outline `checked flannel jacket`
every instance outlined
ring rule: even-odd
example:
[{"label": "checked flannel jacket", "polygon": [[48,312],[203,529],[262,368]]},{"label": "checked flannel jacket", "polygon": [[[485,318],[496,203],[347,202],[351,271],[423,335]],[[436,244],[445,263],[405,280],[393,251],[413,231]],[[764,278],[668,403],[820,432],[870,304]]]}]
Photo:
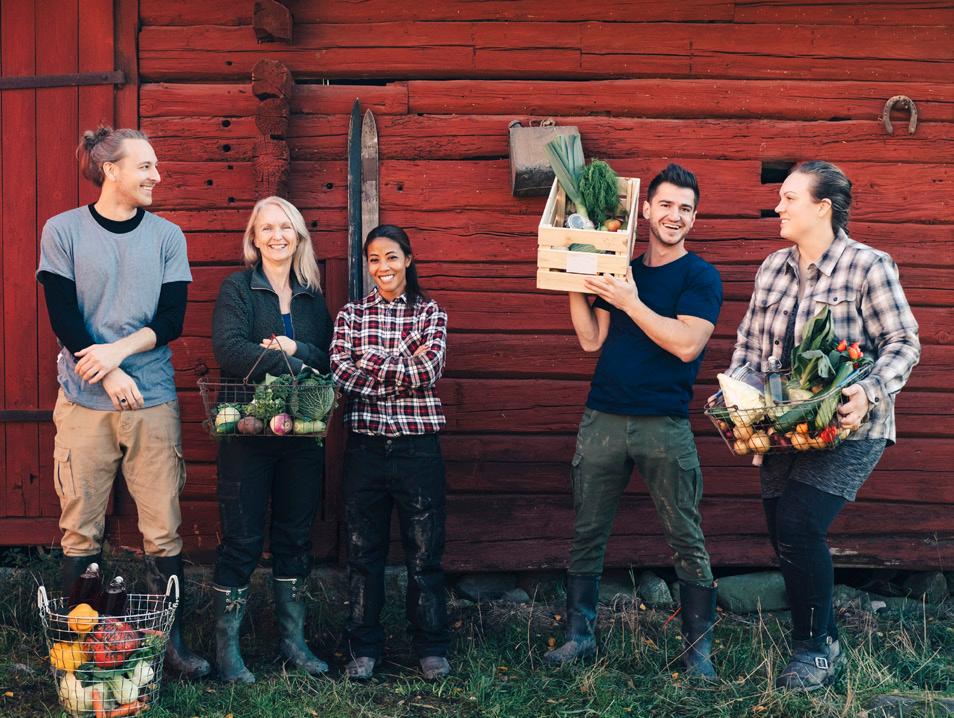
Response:
[{"label": "checked flannel jacket", "polygon": [[[433,300],[419,300],[411,311],[404,294],[389,303],[375,289],[360,301],[345,304],[336,319],[330,353],[331,368],[335,381],[349,399],[344,419],[353,432],[391,437],[439,432],[446,422],[435,387],[443,371],[446,352],[447,315]],[[420,356],[413,355],[422,345],[428,347]]]},{"label": "checked flannel jacket", "polygon": [[[894,409],[895,397],[904,385],[920,356],[918,326],[900,284],[897,266],[888,254],[853,240],[841,229],[832,243],[818,262],[809,266],[805,294],[796,311],[795,342],[800,342],[805,324],[826,304],[830,309],[836,336],[849,342],[859,341],[862,351],[876,359],[872,373],[861,382],[870,404],[868,421],[851,439],[883,438],[894,444],[896,436]],[[740,325],[729,372],[748,362],[755,371],[768,371],[768,359],[775,355],[786,368],[791,360],[780,355],[790,314],[796,307],[799,282],[798,250],[793,246],[773,253],[766,258],[757,272],[754,289],[748,309]]]}]

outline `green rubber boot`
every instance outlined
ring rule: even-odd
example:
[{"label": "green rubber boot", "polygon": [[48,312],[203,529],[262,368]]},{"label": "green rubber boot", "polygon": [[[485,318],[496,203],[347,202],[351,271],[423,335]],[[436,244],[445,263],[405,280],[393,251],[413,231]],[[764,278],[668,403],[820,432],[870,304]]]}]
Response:
[{"label": "green rubber boot", "polygon": [[273,587],[277,618],[281,634],[280,651],[285,658],[297,667],[314,676],[328,672],[328,665],[313,654],[304,639],[304,625],[307,607],[302,597],[304,578],[281,578],[273,577]]},{"label": "green rubber boot", "polygon": [[215,616],[216,654],[219,679],[226,683],[255,683],[255,676],[246,668],[240,652],[239,641],[239,631],[246,609],[248,586],[237,588],[224,587],[213,584],[213,599]]}]

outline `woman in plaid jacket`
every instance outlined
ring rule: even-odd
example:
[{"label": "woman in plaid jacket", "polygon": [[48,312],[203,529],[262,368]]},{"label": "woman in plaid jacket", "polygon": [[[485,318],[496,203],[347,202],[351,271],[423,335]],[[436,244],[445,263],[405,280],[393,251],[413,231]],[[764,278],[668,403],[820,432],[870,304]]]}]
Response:
[{"label": "woman in plaid jacket", "polygon": [[832,605],[833,571],[827,535],[831,523],[872,472],[886,446],[895,442],[894,401],[920,357],[918,327],[899,282],[897,266],[888,254],[853,240],[845,233],[851,202],[851,182],[838,167],[818,160],[797,165],[780,188],[780,236],[794,245],[770,254],[758,271],[749,308],[738,329],[737,340],[729,372],[747,363],[757,371],[768,371],[771,358],[778,359],[785,369],[806,322],[825,306],[829,307],[836,336],[859,342],[862,351],[876,360],[870,376],[843,390],[843,402],[838,410],[841,426],[855,430],[847,440],[832,451],[766,455],[760,469],[761,491],[771,541],[779,559],[791,606],[794,655],[778,677],[777,687],[805,690],[817,689],[833,680],[841,649]]},{"label": "woman in plaid jacket", "polygon": [[435,387],[444,369],[446,346],[447,315],[421,290],[407,234],[399,227],[384,224],[369,231],[364,250],[375,289],[363,299],[346,304],[336,318],[330,356],[333,377],[349,400],[344,419],[349,429],[345,462],[344,496],[349,545],[348,559],[350,612],[347,628],[350,658],[345,670],[351,678],[369,679],[382,655],[384,632],[379,620],[384,601],[384,572],[389,544],[392,507],[396,504],[408,575],[406,611],[424,677],[430,680],[449,674],[447,655],[449,636],[441,561],[444,547],[445,501],[445,471],[437,434],[446,422]]}]

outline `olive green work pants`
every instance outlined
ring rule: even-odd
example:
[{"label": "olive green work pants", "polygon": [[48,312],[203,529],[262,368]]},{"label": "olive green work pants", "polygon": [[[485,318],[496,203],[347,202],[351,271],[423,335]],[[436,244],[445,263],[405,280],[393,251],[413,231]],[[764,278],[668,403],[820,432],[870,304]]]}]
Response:
[{"label": "olive green work pants", "polygon": [[572,465],[571,480],[575,512],[575,527],[570,556],[569,574],[597,575],[602,573],[605,552],[620,499],[631,478],[634,466],[647,485],[668,544],[674,551],[676,573],[681,580],[708,586],[712,584],[712,573],[703,535],[699,505],[703,487],[701,470],[693,436],[687,419],[662,416],[629,416],[606,413],[587,408],[580,423]]}]

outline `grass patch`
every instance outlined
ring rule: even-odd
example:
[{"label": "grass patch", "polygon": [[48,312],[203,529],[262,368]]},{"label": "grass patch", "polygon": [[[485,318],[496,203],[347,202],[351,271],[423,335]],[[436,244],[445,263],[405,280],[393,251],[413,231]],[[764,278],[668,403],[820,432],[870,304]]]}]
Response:
[{"label": "grass patch", "polygon": [[[562,605],[545,603],[452,605],[454,674],[445,681],[429,684],[420,680],[400,612],[404,603],[392,594],[384,620],[389,634],[387,655],[380,672],[367,684],[350,683],[340,675],[344,657],[339,641],[345,608],[334,588],[313,582],[309,637],[316,651],[333,666],[330,678],[315,679],[287,671],[274,657],[276,633],[265,575],[253,584],[249,629],[243,640],[244,655],[259,681],[254,686],[229,687],[213,681],[189,683],[165,677],[160,703],[148,714],[157,718],[254,718],[270,716],[492,718],[677,716],[682,717],[803,716],[813,718],[859,716],[877,695],[896,693],[918,698],[922,703],[902,715],[947,716],[939,700],[954,698],[954,606],[928,607],[878,615],[858,609],[839,613],[846,658],[836,686],[809,696],[776,691],[771,686],[789,651],[785,615],[740,616],[720,613],[714,658],[722,680],[712,685],[694,684],[681,676],[678,618],[626,602],[600,608],[600,651],[595,662],[562,669],[547,668],[541,660],[549,639],[562,639]],[[0,579],[0,712],[5,718],[32,718],[62,715],[50,680],[36,607],[36,584],[56,585],[56,560],[37,560]],[[211,598],[206,587],[194,586],[190,639],[205,656],[213,655]],[[138,562],[129,562],[122,574],[136,581]],[[868,716],[897,715],[871,711]]]}]

